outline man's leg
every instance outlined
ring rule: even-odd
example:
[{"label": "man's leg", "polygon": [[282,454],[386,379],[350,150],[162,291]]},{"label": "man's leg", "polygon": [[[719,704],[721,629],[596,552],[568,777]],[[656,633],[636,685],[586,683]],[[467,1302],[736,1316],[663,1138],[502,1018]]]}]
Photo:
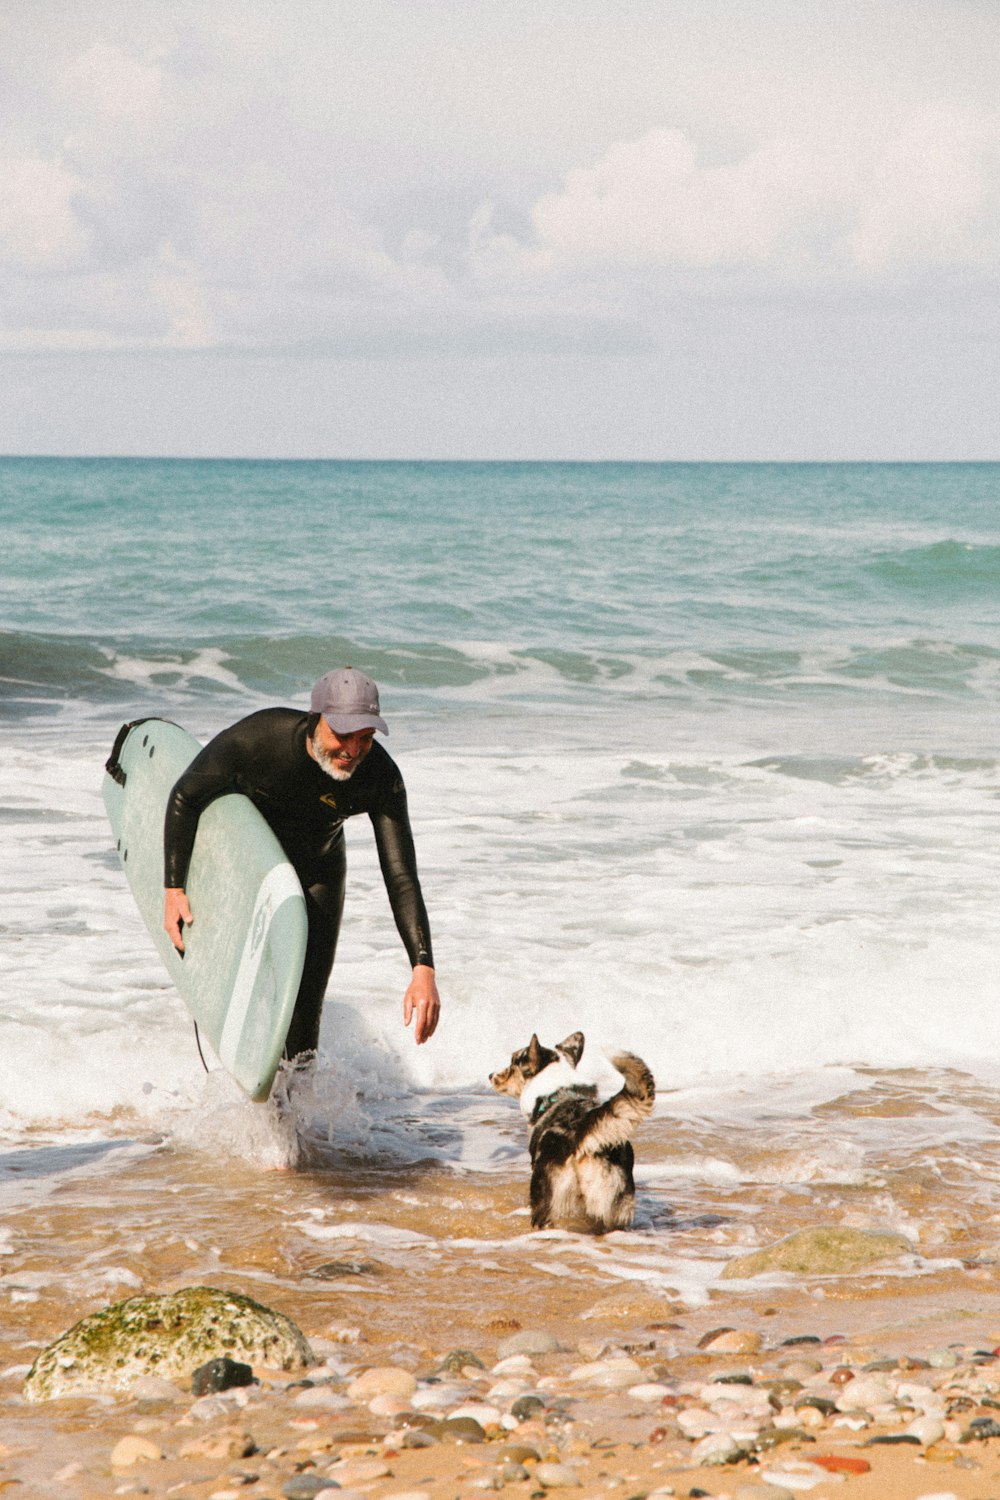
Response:
[{"label": "man's leg", "polygon": [[343,908],[346,877],[346,856],[342,839],[337,850],[324,866],[323,879],[304,888],[308,920],[308,938],[306,956],[295,1006],[284,1049],[285,1059],[294,1059],[304,1053],[313,1053],[317,1050],[323,1001],[334,959]]}]

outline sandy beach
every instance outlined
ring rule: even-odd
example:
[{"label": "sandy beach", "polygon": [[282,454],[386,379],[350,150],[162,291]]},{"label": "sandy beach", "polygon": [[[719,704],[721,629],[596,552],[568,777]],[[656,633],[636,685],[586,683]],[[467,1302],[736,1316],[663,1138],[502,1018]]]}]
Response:
[{"label": "sandy beach", "polygon": [[[564,1487],[582,1495],[779,1496],[802,1493],[869,1500],[984,1500],[1000,1491],[1000,1446],[990,1433],[1000,1394],[995,1295],[900,1298],[871,1279],[818,1314],[808,1295],[756,1301],[737,1299],[690,1316],[628,1289],[590,1305],[565,1287],[544,1299],[498,1298],[487,1277],[464,1287],[466,1308],[431,1321],[418,1272],[396,1279],[393,1302],[407,1326],[420,1321],[422,1338],[396,1338],[343,1290],[282,1300],[282,1310],[299,1317],[321,1363],[302,1374],[257,1370],[258,1386],[193,1401],[190,1391],[140,1390],[133,1398],[68,1399],[29,1408],[18,1403],[19,1374],[5,1371],[1,1483],[13,1494],[89,1499],[117,1494],[178,1495],[220,1500],[232,1495],[309,1499],[309,1479],[380,1499],[421,1494],[436,1500],[500,1489],[525,1497]],[[772,1410],[766,1421],[735,1424],[737,1452],[693,1436],[711,1411],[758,1409],[762,1399]],[[827,1410],[845,1389],[873,1376],[898,1396],[862,1410]],[[525,1316],[525,1347],[541,1346],[547,1334],[560,1348],[531,1355],[496,1356],[516,1342]],[[929,1442],[910,1435],[922,1418]],[[722,1314],[733,1322],[708,1327]],[[941,1421],[925,1417],[940,1405]]]},{"label": "sandy beach", "polygon": [[[640,1188],[640,1230],[597,1241],[556,1233],[526,1233],[522,1170],[464,1180],[433,1165],[339,1164],[277,1172],[163,1145],[111,1172],[59,1182],[41,1207],[33,1198],[7,1216],[3,1280],[8,1305],[0,1337],[0,1483],[9,1494],[88,1500],[119,1494],[307,1500],[323,1482],[382,1500],[417,1495],[446,1500],[498,1489],[526,1497],[565,1487],[585,1499],[652,1495],[856,1497],[861,1500],[989,1499],[1000,1492],[1000,1388],[998,1276],[986,1227],[927,1182],[910,1184],[909,1210],[938,1241],[938,1260],[902,1256],[851,1274],[715,1281],[700,1302],[639,1270],[664,1240],[676,1251],[718,1257],[817,1223],[857,1222],[865,1195],[819,1186],[807,1194],[777,1194],[769,1184],[726,1190],[699,1185],[677,1194],[669,1210]],[[310,1341],[317,1363],[305,1371],[256,1370],[257,1385],[196,1399],[185,1381],[136,1388],[131,1394],[26,1404],[20,1391],[36,1354],[88,1312],[138,1293],[165,1294],[193,1284],[241,1292],[292,1318]],[[647,1160],[669,1148],[667,1121],[653,1120],[643,1146]],[[750,1237],[745,1220],[764,1207],[767,1219]]]}]

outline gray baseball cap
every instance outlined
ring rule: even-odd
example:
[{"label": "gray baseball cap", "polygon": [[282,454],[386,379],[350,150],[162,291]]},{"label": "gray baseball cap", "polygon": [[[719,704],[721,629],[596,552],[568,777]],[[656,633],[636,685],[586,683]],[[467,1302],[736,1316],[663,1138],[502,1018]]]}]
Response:
[{"label": "gray baseball cap", "polygon": [[321,715],[335,734],[349,734],[370,727],[388,735],[388,728],[380,713],[379,695],[376,685],[368,676],[352,667],[330,670],[315,683],[311,696],[311,711]]}]

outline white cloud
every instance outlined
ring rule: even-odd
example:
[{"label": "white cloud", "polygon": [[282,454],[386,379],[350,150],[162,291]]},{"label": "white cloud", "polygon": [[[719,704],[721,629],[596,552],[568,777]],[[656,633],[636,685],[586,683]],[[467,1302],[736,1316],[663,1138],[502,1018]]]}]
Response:
[{"label": "white cloud", "polygon": [[855,264],[881,272],[899,265],[990,266],[1000,260],[1000,114],[937,108],[916,115],[874,156],[861,190],[848,243],[849,255]]},{"label": "white cloud", "polygon": [[560,191],[543,196],[533,208],[534,242],[523,249],[541,270],[590,265],[612,269],[663,268],[763,268],[780,277],[787,273],[888,273],[983,266],[1000,262],[1000,114],[928,110],[904,122],[888,139],[776,137],[728,164],[704,164],[691,137],[676,128],[658,127],[634,141],[615,144],[590,166],[569,172]]},{"label": "white cloud", "polygon": [[47,275],[57,270],[71,266],[87,249],[90,237],[75,211],[74,200],[84,187],[82,180],[56,160],[10,156],[0,159],[0,254],[10,268],[37,270]]},{"label": "white cloud", "polygon": [[98,41],[82,54],[73,59],[63,71],[60,80],[61,87],[78,107],[93,109],[120,122],[145,115],[158,106],[161,99],[161,76],[158,68],[144,63],[129,55],[118,46]]},{"label": "white cloud", "polygon": [[352,0],[292,0],[282,16],[251,0],[229,7],[100,0],[86,13],[41,4],[49,23],[11,28],[8,71],[20,92],[1,127],[0,254],[16,274],[3,291],[0,321],[20,341],[95,346],[285,348],[301,343],[441,341],[538,334],[540,344],[647,322],[673,272],[706,298],[744,273],[776,295],[822,285],[888,284],[897,276],[988,270],[1000,260],[1000,123],[985,101],[985,53],[997,30],[992,11],[930,0],[872,8],[849,0],[763,0],[734,14],[722,0],[639,0],[617,21],[600,0],[581,0],[570,11],[500,0],[488,12],[445,1],[367,0],[363,21]]},{"label": "white cloud", "polygon": [[660,126],[638,140],[614,145],[594,165],[569,172],[563,190],[540,199],[532,213],[539,247],[551,260],[584,260],[631,266],[669,264],[693,267],[766,263],[788,254],[824,203],[817,186],[815,155],[796,141],[774,140],[730,166],[701,167],[696,146],[682,130]]}]

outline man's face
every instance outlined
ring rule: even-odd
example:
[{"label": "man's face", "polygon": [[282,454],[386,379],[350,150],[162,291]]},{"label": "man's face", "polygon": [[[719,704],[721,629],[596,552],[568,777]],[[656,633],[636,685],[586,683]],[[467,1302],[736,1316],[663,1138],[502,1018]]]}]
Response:
[{"label": "man's face", "polygon": [[343,735],[336,734],[321,716],[311,742],[314,756],[321,768],[333,779],[339,781],[347,781],[371,750],[375,732],[370,728]]}]

